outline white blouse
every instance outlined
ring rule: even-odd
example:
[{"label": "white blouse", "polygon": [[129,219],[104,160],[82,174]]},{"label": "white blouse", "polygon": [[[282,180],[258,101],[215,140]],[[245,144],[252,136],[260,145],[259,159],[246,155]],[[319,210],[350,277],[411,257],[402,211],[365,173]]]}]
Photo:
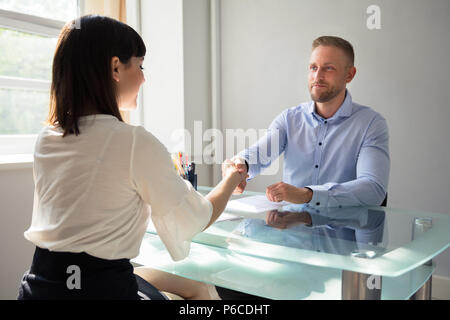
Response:
[{"label": "white blouse", "polygon": [[39,135],[35,148],[34,161],[34,172],[35,189],[33,213],[31,226],[24,234],[25,238],[42,248],[46,248],[52,251],[85,252],[93,256],[105,259],[131,259],[139,255],[139,248],[148,224],[150,213],[152,221],[161,239],[174,260],[181,260],[189,254],[191,239],[205,228],[211,219],[212,211],[212,204],[193,188],[191,184],[177,175],[167,149],[150,133],[143,128],[128,125],[109,115],[94,115],[80,118],[79,122],[80,134],[62,137],[62,129],[51,126],[44,128]]}]

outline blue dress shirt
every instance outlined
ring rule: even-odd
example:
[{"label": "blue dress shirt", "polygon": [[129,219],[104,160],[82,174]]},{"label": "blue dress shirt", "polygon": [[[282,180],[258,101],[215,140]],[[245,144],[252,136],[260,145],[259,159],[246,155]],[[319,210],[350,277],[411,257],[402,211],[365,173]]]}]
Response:
[{"label": "blue dress shirt", "polygon": [[348,90],[345,99],[338,110],[331,118],[325,119],[316,113],[314,100],[286,110],[276,117],[267,131],[266,135],[248,149],[242,151],[237,155],[247,160],[249,167],[249,180],[253,178],[266,168],[284,152],[284,163],[283,182],[298,187],[307,187],[313,190],[313,196],[308,205],[321,207],[380,205],[386,196],[390,166],[390,161],[388,143],[389,138],[386,120],[378,113],[368,107],[353,102]]}]

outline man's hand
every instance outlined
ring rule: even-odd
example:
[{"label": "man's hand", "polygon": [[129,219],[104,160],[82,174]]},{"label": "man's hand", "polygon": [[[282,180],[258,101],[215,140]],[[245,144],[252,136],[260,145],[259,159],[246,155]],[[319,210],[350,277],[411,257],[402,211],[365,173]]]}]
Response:
[{"label": "man's hand", "polygon": [[286,201],[291,203],[300,204],[309,202],[312,198],[313,193],[310,189],[306,188],[298,188],[294,186],[287,184],[283,182],[280,182],[275,184],[271,185],[266,188],[266,194],[267,198],[271,201],[276,202]]},{"label": "man's hand", "polygon": [[312,223],[311,216],[306,212],[280,212],[276,210],[272,210],[266,214],[266,224],[275,228],[280,229],[286,229],[294,225],[300,224],[304,224],[309,225]]},{"label": "man's hand", "polygon": [[242,194],[245,189],[247,182],[246,180],[248,177],[247,167],[244,159],[236,157],[233,157],[235,158],[225,160],[223,164],[222,165],[222,177],[224,177],[231,171],[229,170],[233,170],[237,169],[245,178],[242,181],[236,188],[233,192],[233,194]]}]

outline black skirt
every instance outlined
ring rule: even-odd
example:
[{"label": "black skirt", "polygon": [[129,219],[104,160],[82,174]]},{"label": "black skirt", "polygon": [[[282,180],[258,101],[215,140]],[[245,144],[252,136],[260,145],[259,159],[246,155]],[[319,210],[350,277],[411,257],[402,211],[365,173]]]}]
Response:
[{"label": "black skirt", "polygon": [[146,281],[133,273],[133,267],[128,259],[107,260],[95,257],[85,253],[55,252],[36,247],[30,270],[26,271],[21,281],[18,298],[20,300],[88,299],[129,300],[166,300],[167,297]]}]

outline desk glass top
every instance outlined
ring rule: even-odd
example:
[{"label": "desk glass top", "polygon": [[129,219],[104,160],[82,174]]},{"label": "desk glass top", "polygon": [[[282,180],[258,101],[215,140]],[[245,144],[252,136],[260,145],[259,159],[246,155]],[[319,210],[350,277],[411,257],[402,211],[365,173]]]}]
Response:
[{"label": "desk glass top", "polygon": [[[237,211],[229,212],[206,230],[195,237],[192,242],[224,249],[236,253],[277,261],[284,261],[319,267],[331,268],[391,277],[397,277],[422,265],[446,249],[450,242],[450,215],[410,210],[378,207],[313,208],[306,205],[288,205],[277,211],[252,214]],[[233,196],[232,200],[240,197],[263,194],[252,192],[246,192],[240,196]],[[206,195],[211,188],[199,187],[199,192]],[[148,233],[156,233],[151,223],[148,229]],[[305,221],[312,222],[305,225]]]}]

